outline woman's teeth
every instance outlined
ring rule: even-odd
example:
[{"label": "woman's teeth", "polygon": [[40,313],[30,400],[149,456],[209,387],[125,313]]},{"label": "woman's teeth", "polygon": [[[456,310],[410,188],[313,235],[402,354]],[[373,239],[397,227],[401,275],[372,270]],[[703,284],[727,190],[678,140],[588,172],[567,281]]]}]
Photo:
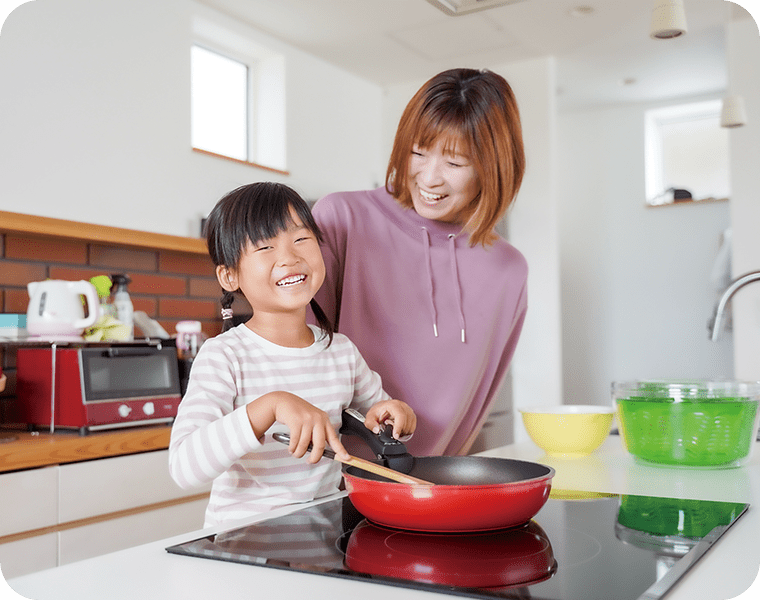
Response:
[{"label": "woman's teeth", "polygon": [[425,190],[419,189],[420,194],[424,200],[433,202],[438,201],[445,196],[442,194],[433,194],[423,191]]},{"label": "woman's teeth", "polygon": [[281,287],[286,286],[294,285],[303,282],[306,278],[306,276],[302,274],[296,275],[287,277],[277,282],[276,285]]}]

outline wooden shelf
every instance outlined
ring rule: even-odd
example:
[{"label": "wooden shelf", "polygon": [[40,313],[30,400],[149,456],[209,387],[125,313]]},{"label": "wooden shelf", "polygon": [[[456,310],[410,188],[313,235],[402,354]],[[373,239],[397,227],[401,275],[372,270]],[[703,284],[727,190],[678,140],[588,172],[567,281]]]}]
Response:
[{"label": "wooden shelf", "polygon": [[19,233],[33,235],[51,236],[110,244],[200,254],[207,254],[206,244],[204,239],[178,236],[65,220],[4,211],[0,211],[0,232]]},{"label": "wooden shelf", "polygon": [[16,431],[8,429],[0,431],[0,473],[19,470],[123,455],[168,448],[172,426],[148,426],[124,429],[116,431],[92,433],[83,437],[76,432],[63,432],[59,433]]}]

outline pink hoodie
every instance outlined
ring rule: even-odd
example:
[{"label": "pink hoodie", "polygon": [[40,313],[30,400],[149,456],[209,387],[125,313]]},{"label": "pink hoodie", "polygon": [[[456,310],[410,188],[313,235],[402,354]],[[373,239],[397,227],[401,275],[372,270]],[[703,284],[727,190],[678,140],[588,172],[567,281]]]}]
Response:
[{"label": "pink hoodie", "polygon": [[501,237],[489,247],[468,246],[468,235],[458,225],[429,220],[401,207],[383,187],[370,191],[332,193],[319,201],[312,210],[326,240],[322,248],[327,271],[326,281],[316,296],[319,303],[341,332],[354,342],[371,368],[381,375],[384,389],[393,397],[407,402],[418,415],[417,431],[406,445],[414,456],[465,454],[484,423],[514,353],[527,310],[527,264],[522,254]]}]

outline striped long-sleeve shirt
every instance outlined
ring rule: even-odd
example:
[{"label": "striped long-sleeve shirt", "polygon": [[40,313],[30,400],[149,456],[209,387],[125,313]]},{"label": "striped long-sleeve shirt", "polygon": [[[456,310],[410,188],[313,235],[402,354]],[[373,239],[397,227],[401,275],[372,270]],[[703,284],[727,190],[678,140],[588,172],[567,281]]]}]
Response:
[{"label": "striped long-sleeve shirt", "polygon": [[246,405],[264,394],[275,391],[287,391],[299,396],[327,413],[336,430],[340,425],[342,410],[350,405],[363,413],[376,402],[390,398],[382,389],[380,377],[370,370],[354,344],[344,335],[336,334],[329,348],[318,327],[312,326],[316,341],[308,348],[290,348],[278,346],[259,336],[242,324],[203,343],[191,371],[187,391],[180,405],[172,431],[169,452],[170,473],[177,484],[186,489],[213,481],[205,522],[206,527],[267,511],[280,506],[308,501],[336,492],[340,481],[340,464],[324,457],[316,466],[290,456],[287,447],[271,439],[271,433],[288,429],[277,422],[262,440],[256,438],[247,416]]}]

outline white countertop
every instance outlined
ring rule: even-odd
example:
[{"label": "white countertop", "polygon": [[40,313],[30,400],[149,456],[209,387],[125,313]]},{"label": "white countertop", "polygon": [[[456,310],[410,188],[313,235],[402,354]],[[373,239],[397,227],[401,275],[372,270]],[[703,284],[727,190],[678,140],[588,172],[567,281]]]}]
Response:
[{"label": "white countertop", "polygon": [[[386,600],[391,593],[399,595],[399,589],[378,584],[174,555],[165,551],[166,546],[194,539],[215,531],[210,529],[188,534],[9,580],[10,587],[23,597],[33,600],[120,600],[167,600],[175,598],[183,600],[218,598],[222,600],[247,600],[266,596],[280,599],[325,600],[358,596],[365,600]],[[618,436],[612,435],[594,454],[578,459],[552,458],[529,442],[488,451],[482,455],[530,460],[551,466],[557,471],[552,483],[553,489],[631,494],[751,503],[749,509],[666,596],[667,600],[726,599],[742,595],[742,600],[760,596],[760,581],[755,582],[760,566],[760,443],[756,444],[752,459],[741,468],[718,470],[691,470],[640,466],[626,453]],[[428,600],[434,596],[429,592],[403,589],[403,600]],[[281,510],[267,516],[282,514],[290,510]]]}]

